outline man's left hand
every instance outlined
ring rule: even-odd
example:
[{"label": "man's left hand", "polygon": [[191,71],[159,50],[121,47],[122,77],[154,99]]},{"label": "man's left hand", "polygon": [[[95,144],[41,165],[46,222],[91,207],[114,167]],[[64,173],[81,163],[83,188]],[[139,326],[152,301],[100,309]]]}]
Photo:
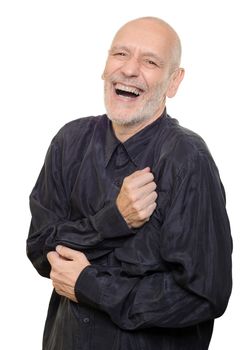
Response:
[{"label": "man's left hand", "polygon": [[64,246],[56,246],[56,251],[52,251],[47,254],[47,258],[51,266],[50,277],[53,283],[54,288],[58,294],[66,297],[75,302],[77,302],[74,290],[75,284],[82,270],[90,264],[86,257],[83,253]]}]

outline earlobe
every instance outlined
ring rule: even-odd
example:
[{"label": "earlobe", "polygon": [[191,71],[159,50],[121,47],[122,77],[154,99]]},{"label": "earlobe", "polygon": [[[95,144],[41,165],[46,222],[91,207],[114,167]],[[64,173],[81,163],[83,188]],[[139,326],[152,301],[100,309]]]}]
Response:
[{"label": "earlobe", "polygon": [[185,72],[183,68],[178,68],[172,75],[170,81],[166,95],[167,97],[171,98],[175,96],[179,87],[180,83],[181,83],[184,77]]}]

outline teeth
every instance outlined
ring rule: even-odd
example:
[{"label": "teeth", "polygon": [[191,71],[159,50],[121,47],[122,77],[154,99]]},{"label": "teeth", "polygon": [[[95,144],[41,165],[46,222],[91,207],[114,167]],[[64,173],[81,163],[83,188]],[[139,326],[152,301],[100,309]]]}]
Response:
[{"label": "teeth", "polygon": [[137,88],[129,86],[123,85],[124,84],[117,83],[115,86],[116,89],[132,93],[136,95],[137,96],[141,95],[140,94],[140,92]]}]

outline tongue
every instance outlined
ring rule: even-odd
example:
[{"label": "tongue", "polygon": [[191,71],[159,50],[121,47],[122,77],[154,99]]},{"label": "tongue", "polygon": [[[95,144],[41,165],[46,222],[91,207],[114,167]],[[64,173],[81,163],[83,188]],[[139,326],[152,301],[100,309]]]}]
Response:
[{"label": "tongue", "polygon": [[135,98],[137,97],[137,95],[131,92],[126,91],[118,89],[116,89],[117,96],[118,95],[124,96],[128,97]]}]

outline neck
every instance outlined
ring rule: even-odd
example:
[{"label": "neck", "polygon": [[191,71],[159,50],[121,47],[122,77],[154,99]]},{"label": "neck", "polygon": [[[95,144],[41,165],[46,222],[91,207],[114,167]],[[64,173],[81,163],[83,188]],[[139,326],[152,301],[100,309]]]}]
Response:
[{"label": "neck", "polygon": [[147,126],[151,124],[161,116],[162,111],[159,110],[154,116],[146,120],[140,122],[133,125],[130,124],[120,125],[114,122],[112,122],[113,129],[116,137],[117,137],[117,139],[123,143]]}]

